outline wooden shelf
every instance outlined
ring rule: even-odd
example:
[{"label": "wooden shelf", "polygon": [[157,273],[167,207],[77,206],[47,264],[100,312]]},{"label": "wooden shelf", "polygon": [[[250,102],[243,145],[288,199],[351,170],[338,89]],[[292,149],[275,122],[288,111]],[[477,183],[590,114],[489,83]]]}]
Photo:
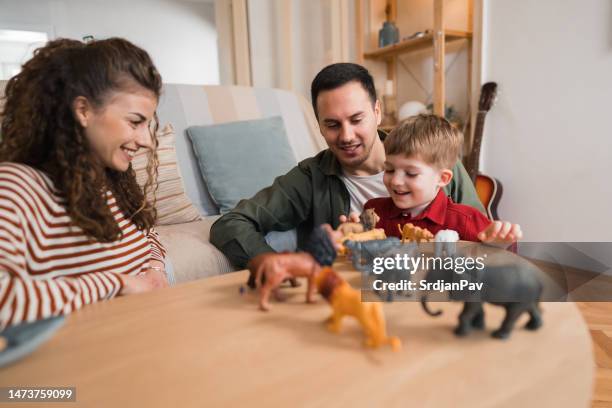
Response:
[{"label": "wooden shelf", "polygon": [[[408,40],[403,40],[398,43],[381,48],[374,51],[364,53],[364,59],[384,60],[392,58],[405,53],[426,48],[433,46],[433,32],[432,32],[422,37]],[[472,37],[472,33],[467,31],[451,30],[445,30],[445,42],[450,42],[463,39],[468,39]]]}]

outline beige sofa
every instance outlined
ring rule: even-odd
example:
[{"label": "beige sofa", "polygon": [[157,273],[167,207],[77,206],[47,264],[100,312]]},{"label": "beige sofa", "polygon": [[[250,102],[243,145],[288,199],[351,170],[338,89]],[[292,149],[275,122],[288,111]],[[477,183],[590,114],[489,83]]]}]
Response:
[{"label": "beige sofa", "polygon": [[[284,90],[230,86],[205,86],[166,84],[158,109],[160,126],[171,123],[175,129],[177,158],[187,195],[203,217],[201,221],[156,227],[168,252],[168,257],[175,280],[178,283],[228,272],[235,270],[225,256],[209,243],[209,234],[211,225],[219,216],[219,211],[209,194],[200,172],[188,138],[185,131],[189,126],[215,124],[277,116],[281,116],[286,130],[290,146],[294,153],[296,162],[313,155],[327,146],[319,132],[311,105],[303,97]],[[295,245],[295,233],[270,233],[266,239],[275,249],[287,249]],[[265,158],[265,152],[260,153]]]}]

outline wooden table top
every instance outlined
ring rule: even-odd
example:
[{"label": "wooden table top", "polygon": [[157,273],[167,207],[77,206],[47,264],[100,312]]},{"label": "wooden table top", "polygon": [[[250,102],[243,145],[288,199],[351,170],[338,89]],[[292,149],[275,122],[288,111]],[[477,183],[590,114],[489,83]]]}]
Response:
[{"label": "wooden table top", "polygon": [[[544,326],[536,333],[521,329],[528,317],[523,315],[509,341],[490,339],[489,333],[501,323],[504,309],[485,306],[487,330],[459,339],[452,334],[461,305],[454,303],[433,304],[433,308],[441,308],[446,312],[439,318],[428,317],[417,302],[384,303],[389,335],[399,336],[403,343],[403,350],[394,354],[389,347],[371,351],[363,346],[363,334],[355,321],[346,318],[340,335],[327,332],[324,322],[332,310],[319,296],[315,305],[304,304],[305,287],[283,289],[289,298],[283,303],[272,302],[270,313],[258,311],[256,293],[239,294],[239,287],[246,281],[247,271],[241,271],[144,294],[91,305],[68,317],[67,322],[52,339],[27,358],[0,371],[0,386],[76,386],[77,403],[53,404],[53,406],[121,407],[126,406],[166,407],[291,406],[327,407],[333,406],[506,407],[589,407],[592,390],[594,365],[591,341],[582,316],[573,303],[547,303],[542,305]],[[354,287],[359,281],[359,273],[343,272]]]}]

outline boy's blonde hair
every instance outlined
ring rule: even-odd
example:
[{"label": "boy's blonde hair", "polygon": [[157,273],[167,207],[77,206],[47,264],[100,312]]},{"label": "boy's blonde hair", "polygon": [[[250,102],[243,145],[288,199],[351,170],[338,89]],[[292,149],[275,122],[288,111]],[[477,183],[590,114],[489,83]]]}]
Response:
[{"label": "boy's blonde hair", "polygon": [[419,156],[423,161],[440,169],[445,168],[452,169],[458,160],[463,140],[462,132],[444,118],[431,114],[420,114],[403,120],[386,138],[384,144],[386,155],[404,154],[408,156]]}]

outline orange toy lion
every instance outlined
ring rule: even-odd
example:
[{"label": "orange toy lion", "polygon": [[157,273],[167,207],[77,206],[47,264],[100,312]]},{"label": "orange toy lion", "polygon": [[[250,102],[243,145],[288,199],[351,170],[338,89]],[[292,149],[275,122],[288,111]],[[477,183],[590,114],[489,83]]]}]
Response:
[{"label": "orange toy lion", "polygon": [[398,228],[401,235],[402,243],[407,242],[418,242],[416,243],[425,242],[432,242],[434,239],[434,235],[427,229],[415,226],[411,223],[407,223],[402,228],[400,224],[398,224]]},{"label": "orange toy lion", "polygon": [[353,316],[358,320],[362,327],[366,337],[365,345],[369,347],[376,348],[385,344],[390,344],[393,350],[397,351],[401,349],[401,341],[396,337],[387,337],[385,320],[380,303],[374,302],[361,302],[361,292],[355,289],[331,268],[325,267],[316,275],[315,280],[318,291],[329,303],[333,310],[333,313],[328,320],[328,329],[333,332],[339,332],[341,325],[341,321],[344,316]]},{"label": "orange toy lion", "polygon": [[257,284],[263,282],[260,291],[260,309],[264,311],[269,311],[269,297],[272,292],[277,300],[283,300],[279,292],[278,292],[280,284],[286,280],[292,280],[292,286],[296,277],[304,277],[308,278],[306,301],[312,304],[315,290],[314,279],[315,275],[319,272],[320,266],[316,261],[312,255],[304,252],[298,253],[267,253],[261,254],[251,259],[247,266],[250,272],[249,282],[248,285],[254,289]]}]

